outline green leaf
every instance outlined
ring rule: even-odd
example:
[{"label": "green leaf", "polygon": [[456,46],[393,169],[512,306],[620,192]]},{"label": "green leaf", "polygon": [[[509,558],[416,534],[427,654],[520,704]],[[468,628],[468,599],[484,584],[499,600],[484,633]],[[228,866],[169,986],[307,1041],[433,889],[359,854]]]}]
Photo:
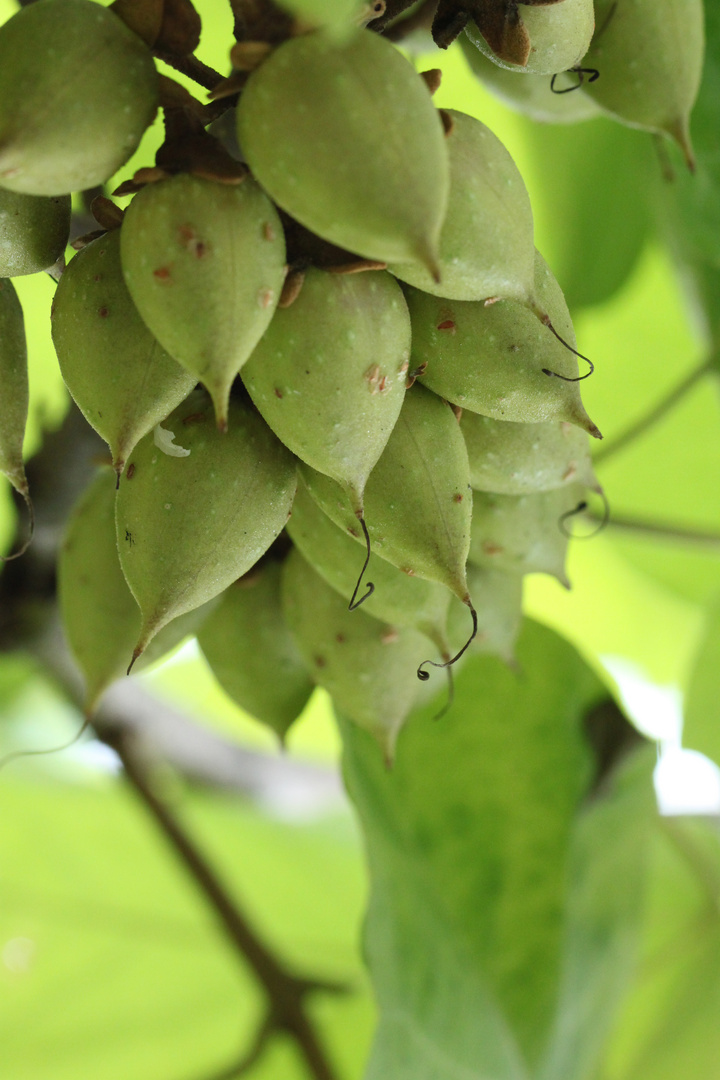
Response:
[{"label": "green leaf", "polygon": [[603,692],[599,682],[568,644],[543,627],[528,623],[517,647],[521,678],[491,658],[471,659],[457,681],[455,705],[441,723],[433,723],[434,708],[415,713],[399,736],[395,768],[386,772],[379,750],[367,735],[344,723],[346,779],[366,833],[373,888],[366,930],[366,952],[382,1014],[366,1080],[486,1080],[516,1080],[527,1075],[522,1058],[536,1062],[548,1033],[558,993],[567,861],[575,817],[590,779],[591,761],[579,719]]},{"label": "green leaf", "polygon": [[683,739],[686,744],[720,763],[720,602],[717,598],[707,609],[704,633],[695,660],[686,695],[684,716]]},{"label": "green leaf", "polygon": [[716,901],[720,890],[720,835],[715,821],[671,818],[662,820],[649,851],[651,857],[642,967],[610,1046],[600,1080],[673,1080],[682,1076],[698,1080],[715,1080],[720,1052],[720,918]]},{"label": "green leaf", "polygon": [[[7,772],[0,787],[0,843],[4,867],[0,884],[0,1021],[3,1071],[19,1080],[129,1080],[209,1080],[241,1058],[260,1018],[263,1001],[245,963],[228,948],[201,896],[121,781],[96,779],[87,787],[19,780]],[[354,992],[346,997],[318,998],[312,1012],[341,1080],[358,1080],[372,1024],[372,1006],[365,985],[355,940],[364,894],[357,842],[345,816],[289,825],[268,819],[242,800],[174,790],[173,805],[267,941],[292,969],[349,981]],[[288,1040],[279,1039],[248,1076],[254,1080],[306,1080],[305,1066]]]},{"label": "green leaf", "polygon": [[655,753],[647,751],[632,756],[603,797],[592,799],[577,820],[570,857],[561,991],[552,1035],[536,1080],[593,1080],[609,1034],[635,971],[644,913],[648,842],[657,814],[651,776]]}]

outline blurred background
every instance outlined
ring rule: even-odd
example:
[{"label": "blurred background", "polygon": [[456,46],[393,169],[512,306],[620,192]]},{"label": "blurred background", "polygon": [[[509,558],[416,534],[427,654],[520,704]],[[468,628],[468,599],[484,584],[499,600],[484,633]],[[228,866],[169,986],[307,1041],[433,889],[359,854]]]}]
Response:
[{"label": "blurred background", "polygon": [[[680,157],[661,158],[650,136],[599,117],[577,125],[540,125],[508,109],[481,86],[458,49],[428,54],[420,38],[412,57],[419,70],[441,66],[444,78],[435,102],[481,118],[507,146],[525,178],[535,214],[536,242],[567,294],[581,350],[595,361],[596,373],[582,384],[585,407],[604,433],[595,466],[610,503],[612,521],[599,535],[570,542],[568,592],[552,578],[532,575],[525,590],[525,613],[568,640],[656,748],[654,783],[661,812],[720,819],[717,663],[720,659],[720,406],[716,375],[704,371],[712,345],[702,313],[691,300],[661,233],[667,169],[682,170]],[[121,777],[118,755],[88,734],[62,753],[13,760],[0,773],[0,1076],[19,1080],[221,1080],[242,1058],[262,1014],[263,1000],[248,970],[231,951],[204,902]],[[339,775],[341,743],[326,694],[318,689],[280,752],[274,735],[240,712],[218,687],[192,639],[169,658],[117,688],[112,707],[137,720],[169,763],[160,776],[162,792],[243,905],[258,931],[293,969],[348,985],[348,994],[312,998],[312,1009],[342,1080],[362,1077],[377,1018],[359,935],[369,889],[361,834]],[[83,719],[30,656],[0,653],[0,753],[59,745],[74,737]],[[63,422],[69,406],[50,339],[49,310],[55,285],[46,274],[16,280],[28,332],[31,400],[26,450],[30,458]],[[203,0],[201,59],[225,72],[232,17],[223,5]],[[259,1080],[305,1076],[294,1046],[280,1037],[248,1074]],[[16,529],[16,507],[4,479],[0,488],[0,548],[8,551]],[[157,121],[117,182],[151,161],[163,134]],[[593,1076],[623,1078],[622,1046]],[[647,430],[620,443],[653,409],[677,398]],[[711,906],[720,903],[718,853],[709,860]],[[688,1057],[688,1078],[713,1080],[704,1059]],[[13,0],[0,0],[0,23],[17,9]],[[719,974],[710,968],[707,984],[720,1002]]]}]

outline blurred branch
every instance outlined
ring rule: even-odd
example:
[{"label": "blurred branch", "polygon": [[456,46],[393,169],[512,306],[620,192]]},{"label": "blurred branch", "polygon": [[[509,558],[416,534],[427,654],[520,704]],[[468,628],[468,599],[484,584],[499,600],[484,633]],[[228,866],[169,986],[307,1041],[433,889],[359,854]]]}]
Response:
[{"label": "blurred branch", "polygon": [[[147,754],[138,752],[152,723],[143,724],[143,717],[166,713],[165,724],[178,734],[177,715],[136,686],[134,693],[107,693],[93,722],[100,738],[117,752],[129,782],[204,897],[234,948],[252,969],[267,997],[267,1012],[246,1058],[235,1066],[233,1074],[261,1055],[271,1037],[282,1031],[294,1040],[314,1080],[337,1080],[307,1010],[307,997],[314,992],[341,992],[346,988],[329,982],[292,975],[258,935],[201,850],[158,791]],[[28,464],[28,477],[36,503],[38,523],[33,545],[22,559],[6,564],[0,577],[0,651],[24,651],[32,655],[81,711],[84,694],[82,681],[67,647],[60,624],[56,592],[56,559],[67,516],[78,496],[93,475],[98,454],[107,454],[104,446],[73,405],[60,429],[47,434],[41,451]],[[280,761],[281,768],[304,771],[304,764]]]},{"label": "blurred branch", "polygon": [[[720,532],[680,526],[671,523],[637,518],[618,517],[614,515],[607,522],[607,527],[631,532],[644,533],[655,537],[659,539],[683,543],[706,544],[713,547],[720,546]],[[602,520],[598,515],[588,514],[592,519],[598,521]]]},{"label": "blurred branch", "polygon": [[596,465],[606,461],[632,443],[667,415],[698,382],[715,367],[712,359],[706,359],[677,384],[667,395],[639,420],[620,435],[593,455],[593,463]]},{"label": "blurred branch", "polygon": [[126,728],[99,725],[98,736],[119,755],[128,781],[207,901],[231,943],[253,970],[268,998],[268,1012],[251,1050],[249,1061],[254,1061],[260,1056],[274,1033],[285,1032],[294,1039],[308,1066],[310,1074],[318,1080],[335,1080],[336,1076],[307,1012],[306,999],[309,994],[319,991],[337,992],[343,988],[325,982],[296,977],[287,971],[252,927],[194,840],[158,793],[137,749],[137,739]]}]

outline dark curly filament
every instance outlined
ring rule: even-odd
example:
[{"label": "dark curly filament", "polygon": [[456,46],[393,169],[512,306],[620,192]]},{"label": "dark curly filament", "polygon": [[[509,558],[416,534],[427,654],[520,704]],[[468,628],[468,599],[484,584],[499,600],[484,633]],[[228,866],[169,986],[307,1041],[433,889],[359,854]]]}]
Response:
[{"label": "dark curly filament", "polygon": [[373,582],[367,582],[367,588],[365,594],[358,599],[358,593],[365,573],[369,563],[371,552],[370,539],[364,517],[359,517],[365,540],[366,546],[366,557],[349,604],[347,610],[354,611],[365,602],[374,591],[375,587]]}]

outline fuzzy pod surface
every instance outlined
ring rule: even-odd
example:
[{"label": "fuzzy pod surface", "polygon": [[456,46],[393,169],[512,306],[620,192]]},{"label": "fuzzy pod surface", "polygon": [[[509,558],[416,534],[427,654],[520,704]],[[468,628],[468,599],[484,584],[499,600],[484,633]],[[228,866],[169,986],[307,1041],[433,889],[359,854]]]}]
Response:
[{"label": "fuzzy pod surface", "polygon": [[345,43],[321,31],[297,37],[278,47],[248,81],[238,107],[238,138],[252,171],[273,199],[303,225],[332,243],[372,260],[420,263],[437,275],[437,249],[449,191],[449,166],[441,121],[423,80],[389,42],[368,30],[359,30]]},{"label": "fuzzy pod surface", "polygon": [[152,433],[139,442],[120,481],[116,509],[117,542],[123,571],[142,612],[142,625],[134,653],[137,658],[160,629],[174,618],[214,598],[253,566],[282,530],[290,513],[297,482],[294,459],[254,410],[242,403],[232,404],[230,429],[222,434],[214,424],[207,394],[197,390],[161,425],[165,435],[157,440]]},{"label": "fuzzy pod surface", "polygon": [[275,208],[260,187],[249,177],[237,185],[226,185],[185,173],[142,188],[127,210],[121,230],[121,260],[127,287],[145,323],[164,348],[206,388],[213,398],[218,425],[226,426],[230,386],[270,323],[278,303],[285,272],[285,245],[282,227]]},{"label": "fuzzy pod surface", "polygon": [[158,99],[158,78],[150,50],[113,12],[90,0],[44,0],[21,9],[0,28],[0,186],[27,194],[53,196],[90,188],[105,181],[132,156],[155,113]]},{"label": "fuzzy pod surface", "polygon": [[152,335],[138,313],[125,284],[120,263],[120,230],[114,230],[95,240],[83,249],[70,261],[59,282],[52,308],[52,335],[64,381],[87,420],[109,445],[115,469],[119,476],[135,445],[189,395],[196,383],[196,378],[175,361]]}]

